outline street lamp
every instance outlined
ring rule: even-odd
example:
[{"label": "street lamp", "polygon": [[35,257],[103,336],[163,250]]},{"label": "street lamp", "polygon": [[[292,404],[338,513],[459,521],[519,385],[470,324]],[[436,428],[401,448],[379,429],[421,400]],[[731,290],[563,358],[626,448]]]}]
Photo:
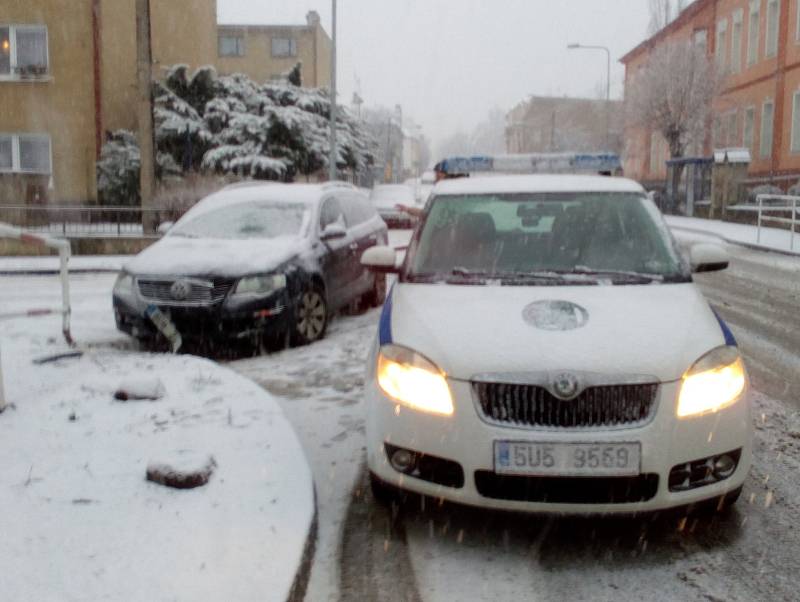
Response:
[{"label": "street lamp", "polygon": [[330,122],[330,147],[329,170],[329,180],[334,181],[337,177],[337,133],[336,129],[337,125],[336,107],[337,85],[336,79],[337,43],[337,0],[332,0],[332,38],[331,61]]},{"label": "street lamp", "polygon": [[610,146],[610,82],[611,60],[611,54],[609,48],[604,46],[592,45],[584,45],[577,43],[573,43],[566,46],[570,50],[580,49],[595,50],[601,50],[606,52],[607,59],[606,102],[606,140],[607,150],[611,151]]}]

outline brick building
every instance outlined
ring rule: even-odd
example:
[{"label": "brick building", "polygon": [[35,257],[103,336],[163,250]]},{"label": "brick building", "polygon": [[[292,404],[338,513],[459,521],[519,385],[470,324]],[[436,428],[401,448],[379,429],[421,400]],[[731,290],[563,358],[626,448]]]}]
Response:
[{"label": "brick building", "polygon": [[[620,59],[626,68],[626,87],[638,69],[642,68],[653,49],[670,41],[689,40],[705,49],[724,75],[722,90],[713,103],[713,118],[705,138],[688,153],[709,156],[713,147],[749,147],[752,158],[749,173],[751,177],[784,177],[788,181],[800,175],[800,21],[799,0],[695,0],[674,21]],[[659,133],[638,128],[625,128],[625,173],[644,182],[663,182],[666,174],[665,162],[669,157],[667,145]]]},{"label": "brick building", "polygon": [[[78,203],[97,200],[95,166],[106,131],[121,129],[137,130],[136,106],[137,84],[135,0],[5,0],[0,18],[0,204],[9,205],[28,203]],[[154,77],[164,74],[164,67],[184,62],[192,67],[215,65],[222,74],[238,70],[262,82],[303,60],[305,85],[327,85],[327,70],[321,66],[330,62],[330,40],[313,12],[303,27],[254,28],[244,46],[251,51],[243,57],[222,56],[231,48],[224,41],[229,28],[218,25],[216,0],[151,0],[151,40]],[[272,52],[260,48],[256,38],[270,39]]]}]

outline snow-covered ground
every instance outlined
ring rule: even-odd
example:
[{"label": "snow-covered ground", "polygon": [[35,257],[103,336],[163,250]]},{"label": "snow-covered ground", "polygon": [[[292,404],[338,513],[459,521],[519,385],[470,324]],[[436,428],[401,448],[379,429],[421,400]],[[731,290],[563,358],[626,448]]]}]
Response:
[{"label": "snow-covered ground", "polygon": [[[59,257],[55,255],[45,255],[43,256],[14,256],[0,257],[0,274],[24,272],[57,272],[59,268]],[[87,256],[72,256],[69,261],[69,268],[71,272],[90,271],[119,271],[125,262],[130,260],[132,256],[122,255],[89,255]]]},{"label": "snow-covered ground", "polygon": [[[714,220],[676,216],[665,216],[668,225],[675,230],[680,229],[711,233],[730,242],[761,246],[765,249],[769,249],[787,252],[792,251],[791,236],[791,231],[776,228],[762,227],[760,242],[758,238],[758,230],[756,226],[726,222],[718,220]],[[800,226],[799,224],[794,239],[793,252],[800,254]]]},{"label": "snow-covered ground", "polygon": [[[313,484],[305,453],[278,403],[258,385],[212,362],[193,357],[138,353],[127,338],[115,331],[110,301],[113,274],[73,276],[73,333],[86,350],[84,357],[36,365],[35,360],[69,350],[60,338],[58,317],[0,321],[0,347],[7,400],[14,405],[0,416],[3,463],[0,482],[0,599],[41,601],[96,600],[286,600],[301,561],[314,516]],[[34,306],[59,304],[58,279],[49,277],[0,277],[0,307],[9,312]],[[217,466],[207,485],[190,491],[169,489],[145,480],[148,464],[204,464],[212,457]],[[118,386],[132,380],[134,385],[158,379],[165,395],[157,401],[118,401],[113,398]]]}]

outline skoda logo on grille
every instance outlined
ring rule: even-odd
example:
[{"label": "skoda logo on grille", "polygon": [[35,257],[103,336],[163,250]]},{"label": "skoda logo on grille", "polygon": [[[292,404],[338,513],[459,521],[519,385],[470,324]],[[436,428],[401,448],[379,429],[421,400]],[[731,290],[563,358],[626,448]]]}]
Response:
[{"label": "skoda logo on grille", "polygon": [[574,375],[570,373],[561,373],[556,375],[553,381],[553,391],[555,395],[563,400],[570,400],[576,397],[578,393],[580,384],[578,378]]},{"label": "skoda logo on grille", "polygon": [[563,331],[572,330],[584,327],[589,322],[589,314],[586,309],[570,301],[556,300],[546,300],[532,303],[525,307],[523,311],[523,319],[530,325],[542,330],[557,331]]},{"label": "skoda logo on grille", "polygon": [[185,280],[179,280],[174,283],[171,287],[170,292],[174,300],[181,301],[186,300],[189,295],[191,291],[191,283]]}]

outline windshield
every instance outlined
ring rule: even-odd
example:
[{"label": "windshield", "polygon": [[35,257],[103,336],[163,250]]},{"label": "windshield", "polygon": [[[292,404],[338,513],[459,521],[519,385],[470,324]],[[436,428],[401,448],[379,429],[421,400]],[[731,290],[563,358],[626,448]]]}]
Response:
[{"label": "windshield", "polygon": [[409,251],[407,277],[412,280],[456,277],[505,278],[581,276],[575,280],[649,281],[686,280],[688,276],[655,208],[646,198],[637,194],[591,193],[523,194],[459,196],[441,196],[434,198],[418,237]]},{"label": "windshield", "polygon": [[181,236],[195,238],[240,239],[275,238],[300,235],[309,217],[309,211],[306,206],[298,203],[278,203],[252,202],[235,204],[201,213],[177,224],[170,232],[170,236]]}]

